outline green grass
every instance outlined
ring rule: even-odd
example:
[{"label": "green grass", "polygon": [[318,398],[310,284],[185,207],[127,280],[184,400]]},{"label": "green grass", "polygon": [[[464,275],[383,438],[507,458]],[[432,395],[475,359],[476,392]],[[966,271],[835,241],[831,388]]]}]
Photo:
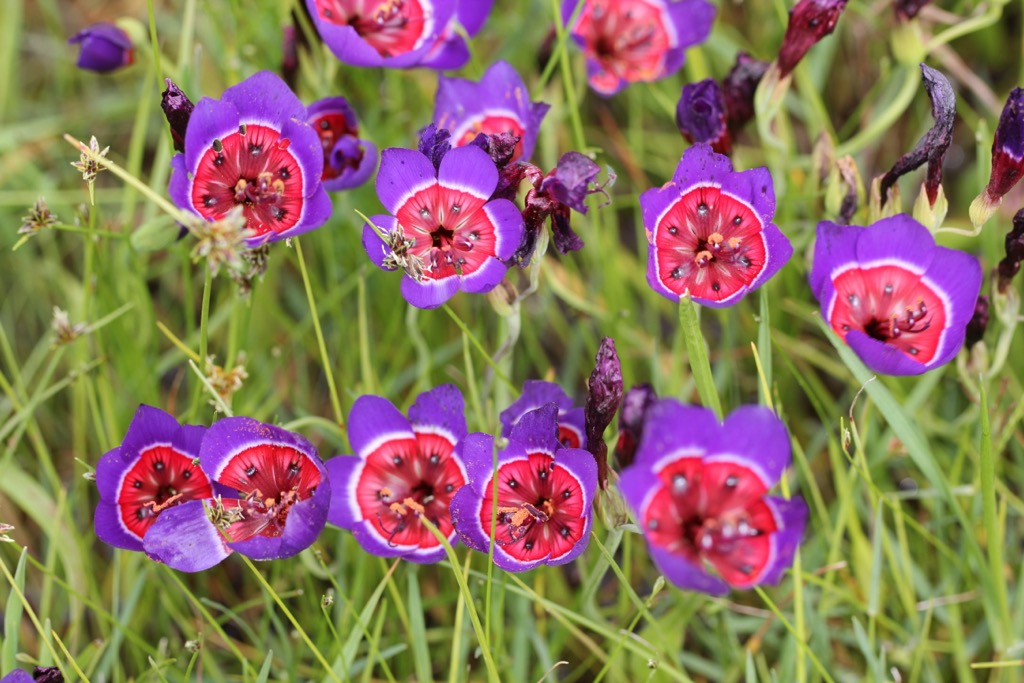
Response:
[{"label": "green grass", "polygon": [[[519,290],[537,289],[513,309],[498,311],[485,296],[460,294],[441,310],[411,311],[399,294],[399,277],[371,267],[360,244],[361,218],[380,211],[372,185],[334,196],[334,216],[325,227],[271,251],[269,269],[249,298],[190,258],[191,240],[174,241],[176,212],[165,197],[172,148],[158,103],[168,73],[196,100],[280,63],[280,29],[292,4],[210,0],[79,2],[0,0],[0,350],[0,522],[14,524],[13,544],[0,543],[0,674],[35,663],[60,665],[68,681],[783,681],[1014,681],[1024,679],[1024,535],[1023,344],[1015,337],[1017,310],[994,316],[986,339],[989,365],[977,354],[917,378],[875,378],[823,326],[806,282],[815,224],[831,215],[811,154],[816,140],[828,134],[838,155],[853,154],[866,186],[932,125],[915,60],[896,53],[891,7],[853,0],[832,36],[810,51],[784,100],[765,103],[732,155],[738,169],[768,165],[779,197],[775,221],[794,243],[795,257],[759,294],[725,310],[679,308],[649,290],[638,193],[669,180],[685,146],[671,118],[683,82],[726,75],[738,48],[770,60],[779,48],[789,2],[722,2],[713,34],[678,75],[603,100],[587,89],[580,53],[558,37],[546,70],[537,55],[558,5],[554,0],[500,0],[462,75],[477,78],[495,59],[507,59],[523,74],[533,98],[551,103],[534,158],[546,170],[568,149],[584,149],[619,173],[612,204],[572,218],[587,247],[566,257],[549,251],[535,268],[506,278]],[[86,476],[104,453],[119,443],[139,402],[164,407],[183,420],[207,424],[218,418],[210,393],[191,366],[210,354],[225,369],[244,362],[248,377],[223,410],[285,425],[311,438],[325,458],[348,451],[343,424],[356,397],[382,394],[404,410],[421,390],[452,381],[465,393],[470,430],[497,432],[499,414],[527,378],[552,378],[582,399],[600,337],[615,338],[627,386],[650,381],[660,394],[729,411],[759,401],[778,410],[792,434],[794,463],[780,493],[805,497],[812,514],[796,565],[779,585],[714,599],[665,585],[617,497],[601,498],[591,546],[576,564],[511,575],[492,568],[484,555],[457,545],[440,564],[422,567],[368,556],[348,534],[330,526],[312,548],[289,560],[255,564],[237,556],[202,574],[185,575],[97,541],[91,525],[98,493]],[[925,21],[927,63],[953,76],[959,116],[945,175],[949,227],[968,228],[967,206],[987,180],[991,134],[998,116],[984,88],[1000,103],[1023,74],[1022,3],[946,2],[941,12],[974,18],[954,25]],[[299,95],[305,102],[341,92],[355,105],[365,133],[381,147],[410,146],[433,110],[433,72],[355,69],[318,49],[302,55]],[[104,77],[76,70],[66,36],[117,9],[137,19],[150,44],[127,71]],[[991,270],[1022,195],[1018,190],[977,237],[941,235],[942,243],[973,252]],[[103,171],[92,193],[70,164],[80,157],[63,134],[88,142],[94,134],[123,173]],[[23,242],[16,229],[39,195],[57,215],[59,224]],[[88,331],[69,345],[55,347],[49,325],[56,305]],[[922,178],[917,172],[900,183],[908,212]]]}]

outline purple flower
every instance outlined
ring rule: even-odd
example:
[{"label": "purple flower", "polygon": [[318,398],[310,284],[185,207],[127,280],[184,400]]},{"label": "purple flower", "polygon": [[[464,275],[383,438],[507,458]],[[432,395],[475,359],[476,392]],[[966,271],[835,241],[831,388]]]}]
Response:
[{"label": "purple flower", "polygon": [[188,572],[202,571],[218,563],[235,550],[256,560],[279,559],[294,556],[312,544],[325,526],[331,495],[331,483],[315,448],[303,436],[245,417],[221,419],[207,430],[199,454],[200,465],[215,483],[215,497],[187,502],[165,511],[151,528],[145,539],[146,552],[175,569]]},{"label": "purple flower", "polygon": [[715,152],[727,155],[731,152],[731,138],[726,123],[725,101],[721,87],[715,80],[709,78],[699,82],[688,84],[683,87],[680,99],[677,105],[676,116],[677,126],[684,137],[691,143],[709,143]]},{"label": "purple flower", "polygon": [[798,64],[810,48],[826,36],[832,33],[839,18],[846,6],[848,0],[800,0],[790,11],[787,28],[777,60],[781,77],[787,76]]},{"label": "purple flower", "polygon": [[508,268],[503,261],[511,256],[522,240],[524,228],[522,215],[513,203],[506,199],[489,200],[498,182],[497,168],[487,153],[475,146],[454,148],[443,156],[437,169],[427,156],[416,150],[390,148],[383,151],[376,186],[379,198],[391,215],[376,215],[371,221],[385,232],[386,243],[369,224],[363,228],[363,245],[370,259],[379,267],[386,270],[403,269],[402,294],[411,305],[421,308],[434,308],[449,300],[459,289],[475,293],[491,291],[501,280]]},{"label": "purple flower", "polygon": [[20,669],[15,670],[0,678],[0,683],[64,683],[65,678],[58,667],[46,667],[36,666],[32,675]]},{"label": "purple flower", "polygon": [[974,257],[955,250],[937,246],[930,232],[918,222],[902,213],[879,221],[867,227],[837,225],[830,222],[819,222],[810,283],[824,319],[873,372],[894,375],[916,375],[948,362],[956,355],[964,341],[966,327],[974,312],[982,280],[981,266]]},{"label": "purple flower", "polygon": [[134,57],[133,44],[129,36],[124,30],[112,23],[100,22],[84,28],[69,39],[67,43],[80,45],[80,52],[76,64],[77,68],[103,73],[110,72],[132,64]]},{"label": "purple flower", "polygon": [[648,281],[655,291],[675,301],[688,292],[697,303],[715,307],[729,306],[762,285],[786,263],[792,254],[791,243],[772,221],[775,209],[774,189],[769,171],[763,167],[735,173],[728,158],[713,151],[709,145],[698,144],[685,152],[672,180],[661,187],[646,190],[640,198],[649,244]]},{"label": "purple flower", "polygon": [[606,489],[608,462],[607,464],[607,446],[603,438],[604,431],[611,422],[621,403],[623,392],[623,382],[620,363],[614,342],[610,337],[605,337],[601,340],[595,359],[595,367],[588,380],[588,394],[585,406],[585,427],[587,435],[587,449],[593,456],[597,464],[598,483],[602,490]]},{"label": "purple flower", "polygon": [[[506,447],[498,452],[496,470],[493,464],[494,438],[475,432],[459,442],[457,449],[466,463],[469,481],[455,496],[451,504],[451,516],[460,538],[470,548],[487,553],[493,539],[495,564],[502,569],[515,572],[529,570],[541,564],[556,565],[568,563],[583,552],[589,540],[593,519],[593,501],[597,485],[596,463],[586,450],[562,447],[558,437],[557,407],[552,403],[521,416],[509,435]],[[497,476],[497,501],[494,497],[494,476]],[[491,526],[496,514],[497,526]]]},{"label": "purple flower", "polygon": [[114,547],[143,552],[146,536],[159,516],[188,501],[204,499],[214,495],[207,474],[194,462],[198,456],[206,428],[194,425],[181,425],[170,415],[159,409],[140,404],[121,444],[104,455],[97,464],[96,481],[100,496],[94,519],[95,530],[99,539]]},{"label": "purple flower", "polygon": [[308,109],[308,121],[319,136],[322,144],[324,162],[322,179],[324,188],[331,191],[353,188],[366,182],[377,165],[377,151],[375,145],[358,137],[358,120],[346,98],[338,96],[319,100],[311,104]]},{"label": "purple flower", "polygon": [[[766,495],[791,462],[789,435],[784,425],[767,407],[741,406],[721,424],[710,409],[682,405],[673,399],[662,399],[650,409],[634,464],[621,472],[620,489],[635,514],[657,567],[668,580],[683,589],[724,596],[730,589],[777,583],[785,569],[791,565],[805,528],[808,512],[804,501],[798,498],[787,500]],[[705,562],[714,568],[718,576],[707,573]]]},{"label": "purple flower", "polygon": [[457,0],[456,12],[434,44],[424,57],[419,66],[440,70],[452,70],[462,68],[469,60],[470,54],[465,40],[458,30],[460,24],[468,37],[473,37],[481,30],[492,8],[494,0]]},{"label": "purple flower", "polygon": [[352,408],[349,419],[349,440],[356,455],[332,458],[325,463],[334,485],[329,522],[353,532],[356,539],[367,552],[384,557],[401,557],[417,563],[432,563],[444,558],[445,550],[434,535],[419,521],[425,515],[452,544],[457,540],[448,507],[455,495],[468,479],[462,459],[455,450],[457,443],[467,434],[463,397],[456,387],[449,384],[421,393],[410,408],[408,420],[385,398],[369,395],[359,397]]},{"label": "purple flower", "polygon": [[1022,261],[1024,261],[1024,209],[1020,209],[1013,217],[1011,230],[1004,236],[1004,248],[1005,256],[998,262],[996,271],[998,276],[998,292],[1005,292],[1020,269]]},{"label": "purple flower", "polygon": [[291,237],[319,227],[330,217],[332,206],[321,182],[324,157],[319,137],[307,121],[307,110],[279,77],[265,70],[226,90],[220,100],[202,98],[192,111],[185,136],[185,151],[173,158],[169,192],[178,207],[212,221],[222,220],[235,206],[241,206],[249,228],[254,234],[248,245],[254,246]]},{"label": "purple flower", "polygon": [[752,57],[747,53],[739,52],[734,65],[722,83],[722,89],[729,129],[734,138],[739,131],[748,121],[754,117],[754,96],[756,89],[769,66],[767,62]]},{"label": "purple flower", "polygon": [[[451,59],[444,47],[437,48],[438,42],[450,27],[450,22],[456,15],[456,0],[306,0],[306,6],[323,41],[342,63],[358,66],[401,68],[419,66],[425,59],[444,60]],[[457,68],[443,60],[438,68]]]},{"label": "purple flower", "polygon": [[449,129],[454,145],[461,146],[470,143],[481,133],[490,134],[507,132],[519,136],[520,140],[511,160],[528,160],[532,154],[538,129],[550,105],[530,101],[528,91],[522,79],[512,66],[503,61],[498,61],[489,68],[479,82],[458,78],[440,77],[435,102],[434,121],[439,128]]},{"label": "purple flower", "polygon": [[566,448],[586,448],[586,437],[584,409],[577,406],[560,385],[542,380],[528,380],[524,382],[522,395],[499,415],[502,426],[501,436],[508,438],[517,422],[527,413],[551,403],[557,406],[558,436],[559,442]]},{"label": "purple flower", "polygon": [[162,94],[161,106],[169,126],[175,151],[180,152],[185,152],[185,137],[189,121],[195,105],[182,90],[169,78],[165,80],[167,88]]},{"label": "purple flower", "polygon": [[972,221],[977,225],[983,224],[998,207],[1004,195],[1017,184],[1024,172],[1024,89],[1017,87],[1012,90],[1001,114],[994,136],[990,179],[983,193],[975,200],[971,207]]},{"label": "purple flower", "polygon": [[[570,29],[573,38],[584,50],[590,86],[601,95],[612,95],[634,82],[650,82],[673,74],[681,68],[685,60],[685,49],[705,40],[709,34],[715,15],[715,8],[704,0],[585,0],[582,10]],[[569,23],[579,0],[563,0],[562,11],[563,22]]]}]

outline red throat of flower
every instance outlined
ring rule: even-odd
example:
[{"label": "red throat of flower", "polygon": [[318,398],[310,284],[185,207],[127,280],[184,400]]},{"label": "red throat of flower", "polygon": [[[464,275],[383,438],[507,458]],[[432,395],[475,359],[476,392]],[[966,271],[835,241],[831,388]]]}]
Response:
[{"label": "red throat of flower", "polygon": [[728,584],[740,587],[754,585],[772,558],[770,534],[779,529],[774,516],[763,497],[767,490],[759,476],[747,467],[733,462],[704,463],[698,456],[673,461],[658,472],[662,484],[645,506],[641,516],[651,544],[678,555],[699,566],[703,560],[709,561]]},{"label": "red throat of flower", "polygon": [[457,147],[469,144],[481,133],[491,135],[502,133],[508,133],[520,137],[509,163],[515,162],[521,158],[523,151],[522,140],[525,131],[522,124],[515,118],[505,115],[492,115],[486,114],[475,118],[466,124],[464,128],[455,135]]},{"label": "red throat of flower", "polygon": [[317,13],[323,20],[336,25],[349,26],[384,58],[400,55],[418,48],[429,28],[432,8],[427,0],[316,0]]},{"label": "red throat of flower", "polygon": [[665,53],[673,47],[673,41],[665,26],[664,10],[654,3],[643,0],[592,0],[586,3],[574,31],[585,39],[587,53],[599,63],[604,73],[598,76],[603,90],[616,90],[620,78],[630,82],[652,80],[660,76],[664,66]]},{"label": "red throat of flower", "polygon": [[947,309],[943,298],[928,280],[903,264],[886,264],[867,268],[852,267],[832,277],[836,292],[829,315],[829,324],[843,339],[850,330],[858,330],[879,341],[897,348],[913,360],[925,364],[931,361],[939,348],[946,325]]},{"label": "red throat of flower", "polygon": [[[324,157],[324,165],[322,179],[325,181],[334,179],[341,174],[342,170],[331,165],[331,154],[337,141],[345,135],[356,136],[358,133],[357,129],[350,127],[344,113],[336,112],[325,112],[311,119],[310,123],[320,138]],[[346,159],[346,164],[353,169],[358,168],[363,156],[359,156]]]},{"label": "red throat of flower", "polygon": [[126,473],[117,496],[117,502],[122,522],[132,534],[142,538],[162,510],[189,500],[208,498],[213,495],[209,480],[201,469],[193,463],[193,458],[165,445],[158,445],[143,451],[140,458]]},{"label": "red throat of flower", "polygon": [[242,206],[248,228],[260,236],[273,232],[281,233],[293,227],[301,218],[304,202],[304,181],[301,167],[289,148],[289,140],[281,138],[280,133],[271,127],[253,124],[242,124],[238,130],[214,141],[201,158],[196,168],[192,192],[192,202],[202,216],[210,220],[221,220],[237,205]]},{"label": "red throat of flower", "polygon": [[725,301],[755,281],[766,265],[767,253],[762,221],[748,204],[714,186],[697,186],[690,189],[665,212],[659,220],[653,235],[657,264],[657,275],[662,285],[680,297],[688,291],[695,298],[717,301]]},{"label": "red throat of flower", "polygon": [[563,447],[570,448],[581,448],[582,436],[575,427],[559,424],[558,433],[559,440]]},{"label": "red throat of flower", "polygon": [[583,536],[586,524],[583,514],[584,496],[580,483],[569,471],[555,463],[552,456],[542,453],[534,453],[525,460],[517,460],[501,465],[498,470],[497,528],[492,532],[492,517],[494,512],[493,479],[486,483],[479,515],[484,534],[493,537],[506,553],[519,562],[531,562],[542,559],[556,560],[570,552]]},{"label": "red throat of flower", "polygon": [[226,534],[234,543],[258,536],[272,538],[280,536],[292,506],[313,496],[321,479],[321,473],[310,457],[290,446],[274,444],[261,444],[246,449],[233,456],[220,473],[218,481],[239,491],[244,496],[240,500],[223,503],[227,516],[222,519]]},{"label": "red throat of flower", "polygon": [[448,508],[452,497],[466,482],[466,477],[457,460],[451,457],[454,446],[453,439],[439,433],[417,432],[415,439],[399,438],[382,443],[367,459],[356,484],[356,500],[362,516],[389,545],[430,549],[439,546],[437,539],[419,521],[424,515],[447,538],[454,532]]}]

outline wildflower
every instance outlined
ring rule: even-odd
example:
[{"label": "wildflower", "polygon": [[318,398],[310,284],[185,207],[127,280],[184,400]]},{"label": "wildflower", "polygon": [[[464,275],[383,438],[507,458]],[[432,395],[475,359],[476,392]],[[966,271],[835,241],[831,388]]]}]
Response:
[{"label": "wildflower", "polygon": [[973,224],[978,227],[984,224],[998,208],[1004,195],[1017,184],[1024,172],[1024,89],[1017,87],[1012,90],[1002,112],[994,135],[990,179],[984,191],[975,199],[970,208],[970,213]]},{"label": "wildflower", "polygon": [[717,82],[710,78],[699,82],[685,85],[676,109],[676,125],[686,140],[692,143],[706,143],[712,146],[715,152],[727,155],[731,152],[732,143],[726,119],[725,102],[722,89]]},{"label": "wildflower", "polygon": [[53,343],[54,346],[60,346],[67,345],[73,342],[88,331],[88,326],[84,323],[70,323],[68,312],[56,306],[53,309],[53,318],[51,324],[51,329],[55,336]]},{"label": "wildflower", "polygon": [[418,65],[439,70],[452,70],[462,68],[469,60],[470,56],[468,45],[458,29],[459,25],[467,37],[473,37],[481,30],[492,8],[494,0],[457,0],[455,13],[444,28],[434,44]]},{"label": "wildflower", "polygon": [[221,218],[212,221],[204,220],[195,220],[187,227],[196,239],[191,254],[194,262],[205,259],[212,274],[216,275],[222,267],[234,274],[246,271],[244,253],[249,250],[247,246],[253,235],[253,231],[248,227],[244,207],[236,204]]},{"label": "wildflower", "polygon": [[899,214],[879,221],[867,227],[841,226],[828,222],[819,223],[810,283],[826,321],[872,371],[892,375],[916,375],[944,364],[955,356],[964,342],[965,329],[973,314],[980,289],[982,276],[980,265],[974,257],[955,250],[937,246],[930,231],[907,215]]},{"label": "wildflower", "polygon": [[332,458],[325,464],[334,484],[329,522],[353,532],[356,539],[367,552],[386,557],[402,557],[413,562],[428,563],[439,561],[445,554],[444,548],[420,520],[425,516],[452,544],[457,540],[449,512],[449,505],[454,495],[468,480],[462,458],[455,452],[456,445],[467,433],[463,398],[457,388],[450,384],[440,386],[419,395],[405,418],[388,400],[367,394],[356,400],[349,417],[349,439],[356,455]]},{"label": "wildflower", "polygon": [[234,394],[241,388],[244,381],[249,376],[245,367],[246,357],[245,352],[238,352],[237,365],[229,369],[215,364],[215,357],[211,355],[206,358],[204,373],[208,382],[223,402],[229,405]]},{"label": "wildflower", "polygon": [[997,283],[999,292],[1005,292],[1015,276],[1019,272],[1024,256],[1024,209],[1020,209],[1015,215],[1012,221],[1012,229],[1004,236],[1004,249],[1005,255],[997,265]]},{"label": "wildflower", "polygon": [[331,494],[331,483],[315,448],[300,435],[245,417],[230,417],[216,422],[207,431],[199,453],[199,464],[217,486],[217,497],[209,494],[202,500],[191,500],[163,512],[144,539],[146,552],[179,571],[196,572],[217,564],[234,550],[256,560],[279,559],[294,556],[312,544],[325,526]]},{"label": "wildflower", "polygon": [[848,0],[800,0],[789,12],[789,21],[777,61],[781,78],[785,78],[798,64],[810,48],[826,36],[832,33],[839,18],[846,6]]},{"label": "wildflower", "polygon": [[966,327],[964,344],[969,348],[982,341],[989,322],[990,312],[990,298],[985,295],[979,295],[975,305],[975,308],[972,316]]},{"label": "wildflower", "polygon": [[0,683],[64,683],[64,678],[62,673],[58,667],[47,667],[35,666],[32,675],[23,670],[17,669],[0,678]]},{"label": "wildflower", "polygon": [[657,401],[657,395],[653,388],[647,383],[633,387],[624,394],[619,415],[619,430],[614,455],[616,463],[622,468],[628,467],[634,461],[635,453],[643,434],[643,430],[649,410]]},{"label": "wildflower", "polygon": [[550,403],[557,406],[558,440],[566,448],[586,448],[586,431],[583,407],[578,407],[559,384],[540,380],[527,380],[523,386],[523,390],[519,398],[505,409],[499,416],[502,425],[501,436],[508,438],[515,424],[527,413]]},{"label": "wildflower", "polygon": [[607,447],[603,438],[604,431],[611,422],[621,403],[623,391],[623,383],[620,363],[614,342],[610,337],[604,337],[601,341],[595,359],[595,367],[588,380],[588,395],[585,407],[585,421],[587,437],[587,448],[597,463],[598,483],[603,490],[606,486],[607,476]]},{"label": "wildflower", "polygon": [[265,70],[226,90],[220,100],[202,98],[192,111],[185,136],[185,152],[173,157],[169,193],[178,206],[209,221],[223,220],[235,207],[241,207],[248,229],[254,232],[247,241],[250,246],[281,240],[319,227],[330,217],[332,205],[322,185],[323,155],[319,138],[308,122],[306,109],[279,77]]},{"label": "wildflower", "polygon": [[31,236],[53,225],[57,222],[57,216],[51,212],[43,197],[39,197],[30,209],[28,214],[22,218],[22,223],[17,232],[18,234]]},{"label": "wildflower", "polygon": [[611,96],[633,82],[650,82],[673,74],[683,66],[686,48],[706,40],[715,16],[715,8],[704,0],[681,0],[673,3],[660,0],[586,0],[576,20],[569,24],[579,0],[563,0],[562,19],[569,27],[573,38],[582,48],[586,57],[590,86],[601,95]]},{"label": "wildflower", "polygon": [[440,77],[438,85],[433,119],[439,128],[450,130],[455,146],[463,146],[473,141],[479,133],[492,134],[503,132],[518,136],[519,140],[510,161],[528,160],[532,154],[540,124],[550,107],[546,103],[531,102],[524,81],[510,64],[499,60],[489,68],[479,82],[458,78]]},{"label": "wildflower", "polygon": [[732,137],[736,137],[739,131],[755,115],[754,102],[754,94],[761,80],[770,65],[766,62],[755,58],[744,52],[739,52],[734,65],[723,81],[721,85],[728,127]]},{"label": "wildflower", "polygon": [[213,492],[209,479],[196,462],[206,428],[194,425],[181,425],[170,415],[159,409],[140,404],[121,444],[103,456],[96,466],[96,481],[100,496],[94,522],[97,535],[104,542],[115,547],[143,552],[145,539],[155,521],[170,509],[185,502],[211,497]]},{"label": "wildflower", "polygon": [[646,190],[640,198],[649,243],[648,282],[655,291],[674,301],[688,293],[697,303],[717,307],[729,306],[762,285],[786,263],[792,254],[790,242],[771,221],[776,210],[772,178],[765,167],[735,173],[728,158],[715,153],[708,145],[698,144],[685,152],[672,180],[661,187]]},{"label": "wildflower", "polygon": [[185,152],[185,138],[188,124],[195,107],[194,103],[187,96],[170,78],[164,80],[168,88],[162,93],[161,106],[169,126],[172,137],[173,147],[176,152]]},{"label": "wildflower", "polygon": [[[451,504],[452,518],[460,538],[468,547],[487,553],[493,541],[495,565],[507,571],[526,571],[541,564],[556,565],[569,563],[584,551],[588,543],[593,520],[593,500],[597,485],[597,469],[593,456],[583,449],[563,448],[558,438],[557,407],[552,403],[522,416],[512,429],[506,447],[497,453],[497,467],[493,463],[495,446],[493,437],[478,433],[470,434],[458,444],[457,450],[465,460],[470,481],[455,496]],[[498,482],[496,500],[494,494],[494,476]]]},{"label": "wildflower", "polygon": [[103,73],[111,72],[129,65],[134,62],[134,48],[131,38],[121,27],[109,22],[99,22],[83,29],[69,39],[67,43],[80,45],[80,52],[76,64],[77,68]]},{"label": "wildflower", "polygon": [[71,165],[82,174],[84,181],[91,185],[94,183],[98,173],[104,169],[101,158],[106,156],[109,150],[109,145],[100,150],[98,142],[95,136],[92,136],[88,148],[83,143],[79,143],[82,151],[79,162],[71,162]]},{"label": "wildflower", "polygon": [[[455,16],[457,0],[306,0],[306,4],[315,26],[325,44],[342,63],[358,66],[404,68],[418,66],[429,56]],[[445,65],[437,68],[456,68]]]},{"label": "wildflower", "polygon": [[324,162],[322,180],[325,189],[331,191],[353,188],[365,183],[377,165],[377,149],[371,142],[358,138],[358,122],[354,111],[345,98],[338,96],[319,100],[308,107],[308,121],[321,139]]},{"label": "wildflower", "polygon": [[[683,589],[724,596],[731,588],[745,589],[756,585],[777,583],[785,569],[791,565],[805,528],[808,510],[800,498],[787,500],[765,495],[780,478],[791,460],[789,436],[783,423],[766,407],[742,406],[721,423],[710,409],[683,405],[672,399],[662,399],[650,408],[634,463],[622,472],[619,485],[647,541],[653,560],[666,579]],[[709,573],[706,565],[710,565],[718,575]]]},{"label": "wildflower", "polygon": [[371,218],[372,223],[383,230],[387,241],[369,224],[363,228],[363,246],[371,260],[382,269],[395,270],[395,244],[405,245],[403,258],[420,259],[422,272],[406,269],[402,284],[402,294],[411,305],[421,308],[434,308],[441,305],[461,289],[476,293],[491,291],[501,280],[507,268],[503,260],[509,258],[521,242],[524,228],[522,216],[514,204],[506,199],[489,200],[498,182],[497,168],[486,153],[474,145],[453,149],[445,154],[436,169],[427,156],[416,150],[393,148],[384,150],[376,183],[378,195],[391,216],[379,215]]}]

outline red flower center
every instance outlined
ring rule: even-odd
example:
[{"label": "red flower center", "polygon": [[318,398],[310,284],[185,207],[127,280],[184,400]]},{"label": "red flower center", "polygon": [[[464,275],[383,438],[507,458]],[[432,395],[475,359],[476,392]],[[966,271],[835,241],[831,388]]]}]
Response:
[{"label": "red flower center", "polygon": [[946,325],[947,309],[944,298],[928,280],[905,265],[893,263],[864,268],[854,266],[832,277],[836,292],[828,317],[831,326],[843,339],[850,330],[858,330],[879,341],[894,346],[919,363],[928,363],[938,351]]},{"label": "red flower center", "polygon": [[706,463],[699,457],[684,457],[666,464],[658,473],[661,485],[647,502],[641,516],[651,544],[680,556],[697,565],[703,560],[710,562],[726,582],[735,586],[748,586],[754,584],[771,559],[770,534],[779,529],[771,509],[763,499],[767,489],[758,475],[749,468],[734,462],[724,461]]},{"label": "red flower center", "polygon": [[605,91],[617,89],[620,78],[630,82],[654,80],[663,74],[665,52],[673,47],[674,40],[666,28],[663,9],[655,3],[644,0],[589,0],[582,11],[574,32],[584,38],[586,54],[596,60],[603,71],[593,78],[596,87]]},{"label": "red flower center", "polygon": [[469,144],[481,133],[491,135],[502,133],[507,133],[519,136],[520,140],[517,144],[509,163],[516,161],[521,157],[523,152],[522,141],[524,134],[524,128],[518,119],[513,116],[511,112],[500,114],[481,114],[464,123],[451,133],[456,142],[456,146],[463,146]]},{"label": "red flower center", "polygon": [[576,428],[570,425],[564,424],[559,424],[558,431],[558,438],[563,447],[570,448],[581,448],[582,436]]},{"label": "red flower center", "polygon": [[[569,553],[583,536],[585,528],[583,487],[571,472],[554,461],[553,457],[544,453],[533,453],[526,459],[507,462],[498,468],[497,528],[493,533],[494,540],[507,553],[518,561],[529,562],[545,558],[555,560]],[[485,535],[492,536],[492,517],[494,513],[493,479],[489,479],[482,489],[484,493],[479,515]]]},{"label": "red flower center", "polygon": [[363,518],[368,521],[379,536],[393,546],[417,546],[422,549],[436,548],[439,542],[419,521],[423,515],[448,538],[453,532],[449,509],[452,497],[466,482],[466,476],[458,461],[451,456],[455,440],[440,433],[416,432],[416,439],[398,438],[382,443],[367,458],[356,484],[356,500]]},{"label": "red flower center", "polygon": [[[311,119],[310,123],[320,138],[322,145],[324,161],[322,180],[331,180],[339,176],[344,169],[334,167],[331,163],[331,155],[335,145],[339,139],[345,136],[356,136],[358,132],[355,128],[350,127],[344,114],[339,112],[324,112]],[[363,152],[360,148],[360,153],[356,156],[344,158],[346,167],[356,169],[362,161]]]},{"label": "red flower center", "polygon": [[293,227],[301,218],[304,202],[304,181],[301,167],[289,148],[289,140],[281,138],[279,132],[271,127],[255,124],[242,124],[239,129],[215,141],[204,153],[197,166],[192,191],[192,201],[199,214],[210,220],[221,220],[236,205],[242,205],[248,228],[260,236],[272,232],[281,233]]},{"label": "red flower center", "polygon": [[692,188],[683,195],[660,217],[654,230],[653,241],[656,252],[657,276],[662,285],[680,296],[688,291],[693,297],[715,301],[726,300],[754,281],[764,269],[767,258],[767,247],[763,233],[763,223],[751,206],[717,187],[704,185]]},{"label": "red flower center", "polygon": [[193,463],[193,458],[166,445],[158,445],[143,451],[139,459],[127,472],[123,478],[117,500],[122,522],[132,534],[142,538],[162,510],[189,500],[208,498],[213,495],[210,483],[204,472]]},{"label": "red flower center", "polygon": [[333,24],[350,26],[382,57],[387,58],[403,54],[419,47],[432,27],[432,8],[429,3],[418,0],[316,0],[317,12],[322,19]]}]

